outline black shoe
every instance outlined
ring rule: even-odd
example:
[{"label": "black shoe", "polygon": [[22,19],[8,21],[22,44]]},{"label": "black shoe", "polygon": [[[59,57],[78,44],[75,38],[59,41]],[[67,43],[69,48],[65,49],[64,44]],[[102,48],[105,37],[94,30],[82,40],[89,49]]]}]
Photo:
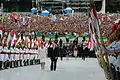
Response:
[{"label": "black shoe", "polygon": [[50,71],[53,71],[53,69],[50,69]]}]

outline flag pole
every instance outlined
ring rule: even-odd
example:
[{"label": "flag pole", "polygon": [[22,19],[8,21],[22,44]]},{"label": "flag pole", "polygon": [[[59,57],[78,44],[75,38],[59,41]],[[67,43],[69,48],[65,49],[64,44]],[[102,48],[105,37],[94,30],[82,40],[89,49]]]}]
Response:
[{"label": "flag pole", "polygon": [[[100,64],[105,66],[101,67],[104,69],[106,77],[109,79],[110,79],[111,75],[110,70],[109,61],[107,53],[105,51],[105,47],[101,33],[99,22],[98,23],[99,31],[99,35],[98,35],[100,39],[100,42],[97,38],[97,36],[95,36],[97,42],[97,46],[98,52],[99,50],[101,55],[98,55],[98,58],[104,59],[104,60],[99,61],[104,64]],[[90,6],[94,8],[96,10],[95,4],[93,0],[90,0]],[[97,16],[95,17],[97,18]],[[98,20],[99,19],[97,19],[97,20]],[[102,56],[102,54],[103,54],[103,55]],[[104,57],[105,55],[105,58]]]},{"label": "flag pole", "polygon": [[[99,35],[98,35],[100,39],[100,41],[97,40],[99,39],[96,39],[98,44],[96,45],[99,45],[99,48],[104,48],[105,47],[103,39],[101,33],[99,22],[98,23],[99,31]],[[91,7],[92,7],[96,10],[95,4],[93,0],[90,0]],[[98,38],[96,35],[95,38]],[[97,18],[97,16],[95,17]],[[97,20],[98,20],[99,19],[97,19]]]}]

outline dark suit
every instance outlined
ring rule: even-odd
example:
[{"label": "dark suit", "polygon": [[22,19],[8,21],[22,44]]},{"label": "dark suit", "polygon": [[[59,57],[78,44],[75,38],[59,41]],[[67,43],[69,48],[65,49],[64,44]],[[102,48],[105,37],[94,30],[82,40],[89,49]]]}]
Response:
[{"label": "dark suit", "polygon": [[0,70],[2,70],[2,63],[4,62],[0,61]]},{"label": "dark suit", "polygon": [[59,47],[55,47],[53,50],[53,47],[49,47],[48,49],[48,53],[51,60],[51,64],[50,68],[51,72],[53,69],[55,71],[56,70],[56,66],[59,53]]}]

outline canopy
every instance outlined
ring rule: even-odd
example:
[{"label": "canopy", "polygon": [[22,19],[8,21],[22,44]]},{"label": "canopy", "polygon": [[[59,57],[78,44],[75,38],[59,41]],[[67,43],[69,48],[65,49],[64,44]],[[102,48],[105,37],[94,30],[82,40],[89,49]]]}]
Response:
[{"label": "canopy", "polygon": [[36,8],[32,8],[31,11],[33,14],[37,13],[38,10]]},{"label": "canopy", "polygon": [[41,12],[41,15],[44,16],[48,16],[49,15],[49,11],[45,10]]},{"label": "canopy", "polygon": [[72,8],[68,7],[65,9],[64,8],[64,12],[68,14],[68,13],[72,13]]}]

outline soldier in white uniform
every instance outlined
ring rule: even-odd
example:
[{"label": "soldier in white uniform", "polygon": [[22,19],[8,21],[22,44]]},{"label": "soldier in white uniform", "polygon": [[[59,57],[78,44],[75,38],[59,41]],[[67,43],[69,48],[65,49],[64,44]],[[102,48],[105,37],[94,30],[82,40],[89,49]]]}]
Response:
[{"label": "soldier in white uniform", "polygon": [[10,50],[11,51],[10,54],[10,61],[11,59],[10,67],[13,68],[15,67],[15,55],[12,47]]},{"label": "soldier in white uniform", "polygon": [[28,63],[28,56],[27,51],[26,49],[24,54],[25,58],[25,64],[27,67]]},{"label": "soldier in white uniform", "polygon": [[6,51],[8,55],[8,59],[9,63],[8,62],[9,65],[9,69],[10,67],[10,62],[11,64],[10,55],[10,49],[7,48],[7,51]]},{"label": "soldier in white uniform", "polygon": [[17,57],[18,61],[17,59],[18,67],[22,66],[21,65],[21,62],[20,55],[21,57],[20,53],[20,49],[16,49],[17,53],[16,51],[17,55]]},{"label": "soldier in white uniform", "polygon": [[3,56],[2,51],[3,49],[1,45],[0,47],[0,70],[4,69],[3,68],[3,60],[4,54]]},{"label": "soldier in white uniform", "polygon": [[34,54],[32,50],[30,50],[31,52],[31,65],[34,65]]},{"label": "soldier in white uniform", "polygon": [[114,64],[115,66],[115,72],[116,70],[115,76],[116,74],[115,80],[120,80],[120,74],[119,70],[120,64],[120,56],[118,56],[117,59]]},{"label": "soldier in white uniform", "polygon": [[24,50],[26,51],[26,57],[27,61],[26,64],[29,65],[30,65],[30,62],[29,57],[30,59],[29,49]]},{"label": "soldier in white uniform", "polygon": [[8,69],[9,65],[9,57],[7,53],[7,49],[8,51],[7,47],[4,47],[3,51],[4,53],[4,68],[7,69]]},{"label": "soldier in white uniform", "polygon": [[20,57],[20,66],[24,66],[24,62],[23,64],[24,58],[24,51],[21,49],[19,49]]},{"label": "soldier in white uniform", "polygon": [[36,50],[36,54],[37,60],[37,64],[40,64],[40,60],[38,52],[38,50]]},{"label": "soldier in white uniform", "polygon": [[32,63],[32,54],[30,49],[29,52],[30,55],[29,56],[30,61],[30,65],[32,65],[33,61]]},{"label": "soldier in white uniform", "polygon": [[37,54],[38,60],[38,64],[40,64],[40,56],[41,55]]},{"label": "soldier in white uniform", "polygon": [[109,58],[110,67],[112,78],[112,80],[116,80],[116,60],[117,60],[115,56],[114,55],[110,55]]},{"label": "soldier in white uniform", "polygon": [[33,49],[32,51],[32,57],[33,65],[35,65],[35,54]]},{"label": "soldier in white uniform", "polygon": [[34,56],[34,65],[38,64],[37,63],[37,54],[35,49],[33,50]]},{"label": "soldier in white uniform", "polygon": [[16,63],[16,67],[19,67],[20,63],[19,65],[19,51],[16,47],[15,50],[15,57]]},{"label": "soldier in white uniform", "polygon": [[23,49],[23,53],[22,53],[24,57],[23,64],[24,62],[24,66],[27,66],[27,56],[26,51],[27,50]]},{"label": "soldier in white uniform", "polygon": [[14,67],[17,67],[17,56],[16,51],[13,47],[12,51],[14,55]]},{"label": "soldier in white uniform", "polygon": [[30,65],[30,56],[29,49],[26,49],[26,64],[27,66]]}]

